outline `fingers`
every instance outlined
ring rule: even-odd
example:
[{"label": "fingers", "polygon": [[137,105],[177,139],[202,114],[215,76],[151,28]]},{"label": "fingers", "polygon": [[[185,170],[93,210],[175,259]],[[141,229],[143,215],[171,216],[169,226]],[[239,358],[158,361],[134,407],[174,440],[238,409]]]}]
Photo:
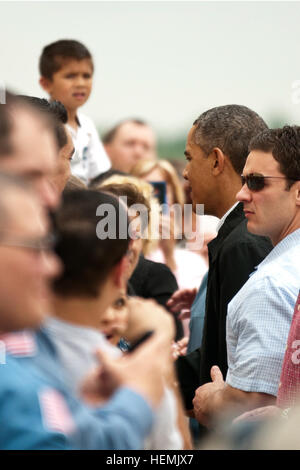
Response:
[{"label": "fingers", "polygon": [[128,302],[128,310],[129,314],[128,319],[128,325],[127,330],[124,335],[128,341],[134,341],[137,339],[148,330],[161,331],[169,335],[170,341],[175,335],[175,326],[173,316],[166,310],[155,302],[154,301],[135,298],[131,298]]},{"label": "fingers", "polygon": [[182,308],[179,310],[184,310],[178,315],[178,319],[181,320],[189,319],[191,314],[191,313],[190,309],[186,309]]},{"label": "fingers", "polygon": [[197,288],[192,288],[194,289],[185,289],[177,290],[168,301],[166,305],[173,312],[179,311],[180,310],[184,308],[186,309],[190,309],[193,302],[197,293]]},{"label": "fingers", "polygon": [[210,373],[212,381],[215,382],[220,383],[224,383],[223,375],[218,366],[213,366]]}]

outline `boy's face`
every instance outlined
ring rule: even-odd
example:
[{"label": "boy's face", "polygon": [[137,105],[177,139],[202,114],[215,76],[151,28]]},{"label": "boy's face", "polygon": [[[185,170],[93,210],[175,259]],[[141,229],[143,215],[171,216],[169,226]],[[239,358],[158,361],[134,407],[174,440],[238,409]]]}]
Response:
[{"label": "boy's face", "polygon": [[121,338],[127,327],[128,321],[128,309],[126,295],[122,293],[119,298],[114,302],[112,306],[108,307],[101,317],[100,321],[99,326],[100,331],[104,334],[109,342],[114,345],[118,344]]},{"label": "boy's face", "polygon": [[92,87],[93,69],[92,63],[90,59],[77,60],[75,59],[66,59],[59,70],[53,74],[53,76],[51,80],[44,77],[41,78],[40,82],[45,91],[50,95],[52,99],[62,102],[68,111],[74,111],[85,103],[88,99],[90,95]]}]

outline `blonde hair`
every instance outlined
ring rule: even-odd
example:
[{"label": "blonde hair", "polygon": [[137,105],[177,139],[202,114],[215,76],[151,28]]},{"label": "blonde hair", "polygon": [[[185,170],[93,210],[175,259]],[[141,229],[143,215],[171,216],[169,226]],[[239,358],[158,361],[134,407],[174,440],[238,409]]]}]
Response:
[{"label": "blonde hair", "polygon": [[155,169],[159,169],[165,175],[166,182],[170,184],[173,192],[174,202],[183,206],[185,199],[183,188],[179,178],[175,169],[171,163],[167,160],[162,160],[142,159],[134,165],[131,171],[131,174],[137,177],[142,178]]},{"label": "blonde hair", "polygon": [[105,190],[105,186],[118,185],[124,185],[129,184],[134,186],[145,198],[150,209],[148,212],[148,238],[143,240],[143,254],[145,255],[149,254],[157,245],[159,241],[154,238],[154,235],[152,229],[152,221],[155,217],[159,217],[160,210],[158,202],[154,195],[154,190],[152,185],[143,180],[130,175],[113,175],[106,179],[94,188],[96,190]]}]

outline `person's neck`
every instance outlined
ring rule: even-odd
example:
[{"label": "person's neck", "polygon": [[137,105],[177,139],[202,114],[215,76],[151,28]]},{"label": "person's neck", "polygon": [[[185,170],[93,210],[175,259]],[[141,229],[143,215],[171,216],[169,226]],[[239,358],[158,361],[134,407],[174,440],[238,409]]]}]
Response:
[{"label": "person's neck", "polygon": [[73,128],[76,130],[77,130],[78,126],[77,109],[71,109],[73,110],[67,109],[68,117],[68,124]]},{"label": "person's neck", "polygon": [[81,326],[99,329],[99,324],[102,312],[106,309],[107,306],[103,304],[102,298],[77,298],[71,297],[71,298],[55,296],[52,301],[52,312],[54,316],[64,321]]},{"label": "person's neck", "polygon": [[231,197],[229,197],[221,201],[218,207],[217,207],[214,215],[219,218],[221,219],[230,209],[237,202],[235,197],[229,198]]},{"label": "person's neck", "polygon": [[237,202],[236,195],[241,189],[241,185],[240,178],[235,176],[228,175],[228,177],[223,179],[223,181],[219,185],[220,190],[216,199],[215,212],[213,215],[221,219],[228,211]]}]

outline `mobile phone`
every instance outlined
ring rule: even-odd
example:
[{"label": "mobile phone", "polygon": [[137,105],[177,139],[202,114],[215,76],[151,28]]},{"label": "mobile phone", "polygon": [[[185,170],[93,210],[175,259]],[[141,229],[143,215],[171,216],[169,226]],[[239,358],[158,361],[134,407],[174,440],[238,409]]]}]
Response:
[{"label": "mobile phone", "polygon": [[154,189],[154,195],[158,200],[160,204],[166,204],[167,202],[167,197],[166,182],[162,181],[152,181],[150,182]]},{"label": "mobile phone", "polygon": [[129,353],[133,351],[140,345],[150,337],[151,337],[154,332],[153,330],[150,330],[145,333],[139,338],[135,341],[129,345],[127,352]]}]

